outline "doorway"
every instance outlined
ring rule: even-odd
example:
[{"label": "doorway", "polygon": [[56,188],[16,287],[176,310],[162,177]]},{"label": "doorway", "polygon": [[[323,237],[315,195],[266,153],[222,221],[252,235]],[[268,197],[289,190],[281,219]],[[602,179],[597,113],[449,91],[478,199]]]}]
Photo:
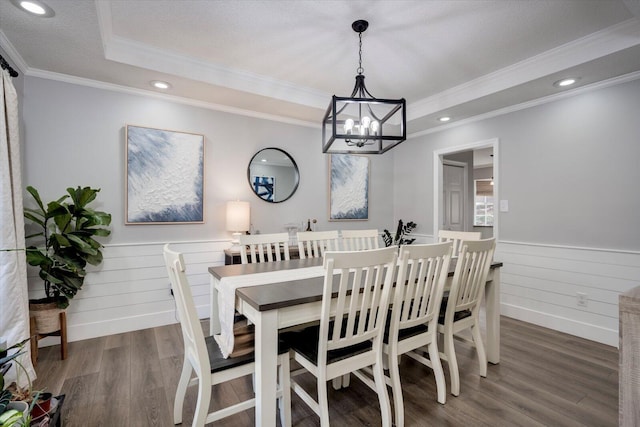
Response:
[{"label": "doorway", "polygon": [[[451,225],[447,217],[455,214],[452,210],[452,204],[457,196],[450,200],[451,192],[447,193],[445,186],[445,172],[448,168],[447,163],[451,163],[446,157],[455,157],[460,153],[473,151],[482,149],[491,148],[493,153],[492,164],[493,199],[497,202],[499,198],[499,142],[497,138],[463,145],[434,150],[434,204],[433,219],[434,241],[437,241],[438,232],[442,229],[448,229]],[[472,231],[475,210],[474,194],[469,194],[468,198],[463,199],[468,202],[453,206],[467,206],[462,215],[462,225],[458,228],[450,228],[464,231]],[[493,212],[493,223],[492,236],[498,238],[498,228],[499,220],[497,207]],[[475,185],[467,185],[469,193],[474,193]],[[467,174],[473,174],[472,168]],[[469,182],[467,177],[464,182]]]}]

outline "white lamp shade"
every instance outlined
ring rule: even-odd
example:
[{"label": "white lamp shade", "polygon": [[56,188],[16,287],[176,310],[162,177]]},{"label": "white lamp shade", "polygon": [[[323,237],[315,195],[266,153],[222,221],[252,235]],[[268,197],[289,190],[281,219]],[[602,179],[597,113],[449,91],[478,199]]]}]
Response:
[{"label": "white lamp shade", "polygon": [[226,230],[236,232],[246,231],[250,229],[250,203],[243,201],[228,201],[226,207]]}]

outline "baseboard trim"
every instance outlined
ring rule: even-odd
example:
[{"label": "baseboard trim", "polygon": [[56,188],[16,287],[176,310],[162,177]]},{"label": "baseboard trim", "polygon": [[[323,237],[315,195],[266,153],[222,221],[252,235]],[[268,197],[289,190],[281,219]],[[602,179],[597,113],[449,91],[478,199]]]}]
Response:
[{"label": "baseboard trim", "polygon": [[541,312],[518,306],[502,303],[501,306],[501,314],[508,317],[548,328],[611,346],[618,347],[619,343],[618,331],[604,328],[599,326]]},{"label": "baseboard trim", "polygon": [[[67,331],[68,337],[68,342],[78,341],[150,328],[178,323],[177,312],[173,310],[160,312],[152,313],[146,315],[132,316],[124,318],[114,319],[109,321],[95,322],[69,326]],[[38,347],[45,347],[60,344],[60,338],[56,337],[47,337],[38,342]],[[209,305],[202,305],[196,307],[200,319],[209,318]]]}]

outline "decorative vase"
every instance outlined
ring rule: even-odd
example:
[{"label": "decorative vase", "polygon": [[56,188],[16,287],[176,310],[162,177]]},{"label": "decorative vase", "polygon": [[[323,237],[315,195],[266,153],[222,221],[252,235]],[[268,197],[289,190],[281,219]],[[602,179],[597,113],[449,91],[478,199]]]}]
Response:
[{"label": "decorative vase", "polygon": [[17,426],[28,425],[27,421],[29,413],[29,406],[26,402],[22,401],[12,401],[7,404],[6,411],[12,410],[13,409],[18,411],[22,413],[22,417],[17,424],[12,424]]},{"label": "decorative vase", "polygon": [[43,334],[47,334],[61,330],[60,317],[60,313],[65,310],[59,308],[56,302],[50,302],[39,300],[29,301],[29,306],[30,316],[34,317],[35,321],[35,330],[31,333]]}]

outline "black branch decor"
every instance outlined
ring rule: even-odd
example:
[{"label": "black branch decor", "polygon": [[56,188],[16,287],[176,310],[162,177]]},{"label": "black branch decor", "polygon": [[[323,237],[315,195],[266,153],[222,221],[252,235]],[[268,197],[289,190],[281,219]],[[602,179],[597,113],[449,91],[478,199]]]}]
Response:
[{"label": "black branch decor", "polygon": [[396,231],[395,236],[392,236],[388,229],[384,229],[382,237],[386,247],[394,245],[400,246],[404,244],[408,245],[413,243],[417,239],[413,238],[407,238],[406,236],[412,232],[417,226],[416,222],[410,221],[405,224],[401,219],[398,222],[397,230]]}]

